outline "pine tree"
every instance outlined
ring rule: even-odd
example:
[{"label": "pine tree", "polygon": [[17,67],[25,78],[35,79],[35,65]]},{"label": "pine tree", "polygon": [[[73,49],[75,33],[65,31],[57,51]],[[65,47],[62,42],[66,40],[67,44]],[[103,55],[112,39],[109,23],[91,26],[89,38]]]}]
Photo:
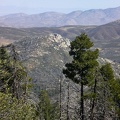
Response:
[{"label": "pine tree", "polygon": [[107,119],[105,118],[109,116],[109,108],[111,105],[111,104],[108,99],[108,98],[111,99],[112,94],[111,96],[110,84],[109,86],[110,81],[113,81],[114,80],[114,76],[113,71],[110,65],[111,64],[106,63],[108,64],[103,65],[100,69],[101,74],[103,79],[103,84],[102,82],[103,88],[103,98],[102,96],[103,100],[102,102],[103,104],[103,111],[100,112],[103,112],[102,118],[105,119]]},{"label": "pine tree", "polygon": [[86,85],[90,82],[89,81],[93,80],[94,76],[95,67],[98,66],[98,63],[96,59],[98,58],[98,51],[97,49],[93,51],[89,48],[93,47],[93,44],[90,40],[86,34],[81,34],[81,35],[76,37],[74,41],[71,42],[70,46],[70,50],[69,55],[73,57],[73,59],[71,63],[68,63],[64,66],[67,68],[63,69],[63,74],[65,74],[65,76],[81,86],[81,92],[80,109],[80,116],[82,120],[84,120],[84,85]]},{"label": "pine tree", "polygon": [[12,74],[12,65],[9,54],[8,55],[7,51],[3,45],[1,48],[0,46],[0,91],[5,92],[6,92],[6,88],[11,86],[11,82],[9,82],[13,80],[11,80]]},{"label": "pine tree", "polygon": [[12,46],[11,53],[13,54],[8,54],[7,49],[6,50],[5,46],[0,47],[0,91],[5,93],[7,92],[12,93],[12,95],[18,99],[21,97],[25,96],[27,92],[26,91],[28,90],[30,83],[30,78],[28,76],[26,71],[25,70],[25,69],[18,58],[17,51],[16,53],[15,48],[12,44],[11,48]]},{"label": "pine tree", "polygon": [[31,80],[30,76],[29,78],[25,69],[19,59],[19,56],[15,49],[15,46],[13,45],[10,47],[12,48],[11,50],[11,54],[12,68],[12,75],[13,83],[12,81],[11,91],[13,95],[14,96],[18,99],[21,97],[25,97],[30,86],[31,86],[30,82]]},{"label": "pine tree", "polygon": [[51,103],[51,102],[47,93],[48,92],[44,90],[42,91],[41,91],[38,105],[37,114],[38,115],[40,120],[44,120],[42,119],[47,120],[57,120],[59,117],[59,112],[58,105],[54,103]]},{"label": "pine tree", "polygon": [[19,100],[14,97],[10,94],[8,93],[4,93],[0,92],[0,120],[36,120],[37,117],[36,116],[35,108],[29,101],[25,102],[24,103],[23,99],[21,99]]},{"label": "pine tree", "polygon": [[[89,84],[90,88],[90,90],[89,88],[90,93],[88,98],[90,99],[90,116],[89,114],[90,120],[94,120],[95,116],[94,112],[97,110],[95,109],[96,107],[97,98],[98,94],[98,84],[100,77],[99,67],[97,67],[95,73],[94,81]],[[87,90],[87,92],[88,92],[88,91]]]},{"label": "pine tree", "polygon": [[27,73],[19,60],[20,59],[15,59],[18,57],[16,52],[14,46],[12,46],[12,51],[11,51],[13,54],[8,53],[8,52],[5,46],[1,46],[3,47],[0,47],[0,120],[22,120],[20,119],[27,120],[35,120],[36,118],[36,114],[34,105],[30,103],[26,96],[27,96],[28,92],[28,88],[30,84],[29,83],[29,79],[30,79],[27,75]]},{"label": "pine tree", "polygon": [[116,119],[120,119],[120,78],[115,79],[117,80],[113,80],[109,82],[110,88],[112,95],[112,99],[114,104],[113,105],[115,111],[114,112],[115,114],[114,115]]},{"label": "pine tree", "polygon": [[103,82],[103,109],[104,107],[103,111],[104,109],[103,113],[103,117],[104,119],[109,116],[112,116],[112,119],[120,119],[120,101],[119,103],[120,99],[120,79],[117,79],[115,78],[113,70],[110,64],[106,63],[108,64],[103,65],[100,70],[102,76],[104,81]]}]

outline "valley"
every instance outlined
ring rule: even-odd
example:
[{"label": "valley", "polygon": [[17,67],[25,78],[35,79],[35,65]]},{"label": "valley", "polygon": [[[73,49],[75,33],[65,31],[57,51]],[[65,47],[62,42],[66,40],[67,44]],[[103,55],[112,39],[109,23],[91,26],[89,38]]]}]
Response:
[{"label": "valley", "polygon": [[51,27],[33,28],[16,28],[4,27],[0,27],[0,38],[3,39],[7,39],[7,42],[10,43],[14,42],[21,41],[27,38],[29,42],[29,37],[31,40],[32,36],[34,38],[45,36],[51,34],[60,34],[62,37],[67,38],[71,41],[75,39],[76,36],[82,34],[80,33],[85,33],[89,36],[91,40],[94,44],[94,47],[99,49],[100,51],[100,55],[101,57],[110,59],[117,62],[120,62],[119,57],[120,57],[119,53],[120,47],[120,22],[119,22],[120,20],[118,20],[104,25],[98,26],[71,26],[55,27]]}]

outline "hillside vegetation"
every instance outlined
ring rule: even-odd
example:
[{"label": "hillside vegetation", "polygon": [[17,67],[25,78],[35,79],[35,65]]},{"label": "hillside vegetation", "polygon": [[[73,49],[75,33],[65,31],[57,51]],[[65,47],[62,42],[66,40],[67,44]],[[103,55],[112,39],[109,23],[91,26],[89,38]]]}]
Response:
[{"label": "hillside vegetation", "polygon": [[67,39],[65,39],[61,36],[57,34],[50,34],[50,35],[38,37],[25,37],[22,41],[16,42],[7,46],[0,47],[0,70],[1,74],[0,79],[0,100],[2,101],[0,104],[0,116],[1,120],[12,120],[10,119],[21,120],[21,119],[26,120],[71,120],[75,119],[80,120],[88,120],[119,119],[120,117],[119,97],[120,91],[120,82],[119,75],[120,65],[108,59],[98,58],[99,54],[98,49],[90,48],[94,45],[86,34],[82,34],[78,36],[71,42]]}]

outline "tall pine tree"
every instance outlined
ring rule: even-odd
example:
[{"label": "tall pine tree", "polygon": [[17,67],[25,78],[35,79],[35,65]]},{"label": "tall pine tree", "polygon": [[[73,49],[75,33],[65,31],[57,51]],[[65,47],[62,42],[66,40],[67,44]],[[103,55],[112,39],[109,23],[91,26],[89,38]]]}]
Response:
[{"label": "tall pine tree", "polygon": [[18,60],[18,55],[16,51],[15,52],[15,48],[13,45],[9,47],[11,47],[11,54],[8,54],[7,50],[5,46],[0,47],[0,91],[5,93],[7,92],[12,93],[12,95],[18,99],[21,97],[25,96],[27,92],[26,92],[28,89],[29,84],[30,86],[30,80],[29,82],[30,78],[27,76],[27,72],[26,72],[24,67],[22,65],[19,59]]},{"label": "tall pine tree", "polygon": [[48,95],[47,91],[43,90],[40,92],[40,96],[38,105],[37,114],[40,120],[44,120],[42,119],[47,120],[58,120],[59,118],[59,109],[57,104],[55,103],[51,103],[51,102]]},{"label": "tall pine tree", "polygon": [[81,86],[81,90],[80,93],[81,91],[80,106],[80,119],[84,120],[85,119],[84,114],[85,114],[84,111],[84,85],[87,85],[89,82],[90,81],[94,79],[94,74],[96,66],[98,66],[98,63],[96,59],[98,58],[98,51],[97,49],[93,51],[89,48],[93,47],[93,43],[90,40],[86,34],[81,34],[81,35],[76,37],[74,41],[71,42],[70,46],[70,50],[69,55],[73,57],[73,59],[71,63],[68,63],[64,66],[67,68],[63,69],[63,74],[65,74],[65,76]]}]

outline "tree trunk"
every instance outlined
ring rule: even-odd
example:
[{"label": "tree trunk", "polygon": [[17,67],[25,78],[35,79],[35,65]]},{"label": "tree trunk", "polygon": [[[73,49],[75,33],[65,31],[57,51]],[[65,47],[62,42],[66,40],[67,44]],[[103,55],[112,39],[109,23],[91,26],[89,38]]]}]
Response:
[{"label": "tree trunk", "polygon": [[62,88],[61,81],[62,80],[59,80],[60,86],[60,104],[59,102],[60,110],[60,120],[61,120],[62,112],[62,105],[61,100],[62,94],[62,90],[61,86]]},{"label": "tree trunk", "polygon": [[[93,98],[92,105],[90,112],[91,112],[90,116],[90,120],[93,120],[94,118],[94,112],[95,102],[95,98]],[[96,78],[95,77],[94,90],[94,94],[96,94],[97,82]]]},{"label": "tree trunk", "polygon": [[103,96],[103,120],[105,120],[106,114],[106,90],[107,88],[106,81],[104,81],[104,88],[103,93],[104,91]]},{"label": "tree trunk", "polygon": [[84,88],[83,82],[81,80],[81,98],[80,103],[81,107],[80,110],[81,120],[84,120],[84,93],[82,92],[84,92],[83,88]]},{"label": "tree trunk", "polygon": [[67,96],[67,120],[69,120],[69,81],[67,87],[67,93],[68,91]]}]

